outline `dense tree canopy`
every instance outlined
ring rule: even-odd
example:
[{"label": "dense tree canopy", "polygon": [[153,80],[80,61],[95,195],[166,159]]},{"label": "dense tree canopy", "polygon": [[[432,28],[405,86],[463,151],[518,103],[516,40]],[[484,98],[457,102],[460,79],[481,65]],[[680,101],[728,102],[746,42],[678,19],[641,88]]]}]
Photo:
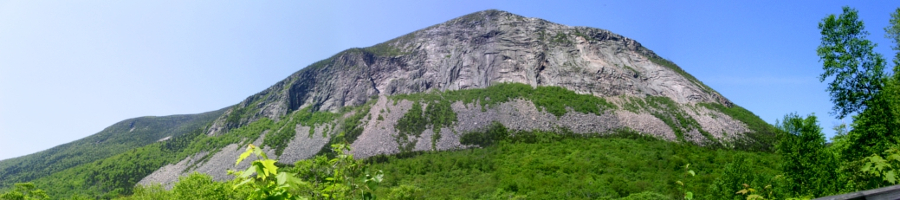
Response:
[{"label": "dense tree canopy", "polygon": [[819,77],[820,81],[824,81],[829,78],[834,77],[827,89],[834,104],[833,111],[838,118],[842,118],[859,111],[865,110],[868,102],[882,89],[883,84],[885,61],[881,55],[873,51],[876,44],[866,39],[868,32],[864,30],[864,23],[858,19],[857,10],[845,6],[840,16],[830,15],[823,19],[818,26],[821,31],[821,43],[817,50],[818,55],[823,63],[824,72]]}]

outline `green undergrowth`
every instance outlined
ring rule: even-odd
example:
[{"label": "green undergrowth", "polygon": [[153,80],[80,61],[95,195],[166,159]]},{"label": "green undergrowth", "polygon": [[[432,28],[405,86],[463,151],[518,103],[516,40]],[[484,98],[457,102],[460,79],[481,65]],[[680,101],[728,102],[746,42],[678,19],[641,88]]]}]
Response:
[{"label": "green undergrowth", "polygon": [[66,198],[76,195],[86,196],[90,198],[108,199],[122,195],[132,194],[133,186],[141,179],[167,164],[174,164],[186,158],[201,152],[209,152],[198,163],[208,159],[227,145],[236,144],[243,146],[254,141],[264,133],[268,134],[263,141],[264,146],[276,149],[276,154],[280,155],[290,140],[296,135],[295,128],[297,124],[313,127],[332,122],[347,113],[354,112],[350,116],[342,120],[337,128],[346,132],[348,140],[354,140],[363,131],[359,124],[363,117],[367,114],[371,103],[360,106],[346,107],[337,113],[325,112],[311,112],[307,109],[302,109],[283,117],[277,122],[267,118],[262,118],[240,127],[232,129],[224,133],[212,136],[205,134],[205,129],[197,129],[188,134],[180,135],[165,141],[155,143],[140,147],[127,152],[58,172],[33,181],[45,189],[50,196],[56,198]]},{"label": "green undergrowth", "polygon": [[103,159],[54,173],[42,178],[34,180],[35,184],[41,186],[52,199],[67,199],[73,197],[83,197],[87,199],[107,199],[126,194],[131,194],[134,185],[144,177],[167,164],[175,164],[184,158],[186,148],[197,140],[206,136],[203,129],[196,129],[189,133],[177,136],[165,141],[151,144]]},{"label": "green undergrowth", "polygon": [[363,120],[372,120],[363,118],[368,116],[371,106],[377,101],[371,100],[361,106],[343,107],[340,113],[343,113],[339,116],[342,116],[347,113],[353,113],[339,121],[339,128],[336,129],[344,132],[343,136],[336,134],[332,134],[329,140],[319,151],[316,155],[324,155],[330,158],[338,154],[330,148],[332,144],[337,144],[345,141],[349,144],[352,144],[362,133],[364,129],[362,125]]},{"label": "green undergrowth", "polygon": [[[539,199],[639,199],[643,197],[654,199],[680,199],[676,181],[686,182],[686,189],[700,196],[735,193],[722,185],[729,185],[742,182],[755,185],[754,179],[745,177],[771,177],[778,174],[779,158],[771,153],[707,148],[690,144],[669,142],[638,134],[628,130],[620,130],[604,134],[581,135],[563,131],[510,131],[496,124],[482,131],[463,135],[465,143],[484,147],[449,151],[412,152],[386,156],[382,155],[366,159],[372,169],[383,170],[385,175],[382,189],[375,191],[378,196],[390,194],[388,189],[410,184],[424,192],[414,194],[422,199],[503,199],[516,198]],[[723,166],[737,159],[750,170],[726,174],[726,170],[734,170]],[[683,176],[686,163],[698,174],[692,177]]]},{"label": "green undergrowth", "polygon": [[395,137],[395,141],[399,146],[401,152],[408,152],[412,150],[415,146],[415,142],[410,142],[409,139],[410,136],[418,137],[426,128],[428,121],[424,114],[422,107],[419,101],[415,101],[411,106],[411,107],[397,122],[395,126],[398,132],[398,136]]},{"label": "green undergrowth", "polygon": [[197,114],[162,116],[156,117],[152,116],[127,119],[114,124],[93,135],[32,154],[20,157],[7,159],[0,161],[0,191],[12,188],[16,182],[27,182],[47,176],[71,168],[101,160],[151,144],[155,143],[159,140],[166,137],[176,137],[204,127],[221,115],[226,109]]},{"label": "green undergrowth", "polygon": [[495,106],[501,103],[519,99],[528,100],[534,103],[538,110],[549,112],[559,117],[565,114],[568,108],[578,112],[600,115],[607,110],[614,110],[619,107],[601,98],[588,94],[579,94],[561,87],[555,86],[539,86],[535,88],[529,85],[518,83],[497,83],[486,88],[476,89],[456,90],[439,92],[435,91],[425,93],[405,94],[397,95],[390,97],[396,101],[402,99],[414,101],[423,101],[430,102],[441,101],[454,102],[461,101],[465,104],[478,103],[482,108]]},{"label": "green undergrowth", "polygon": [[262,146],[268,146],[276,150],[275,154],[279,156],[281,155],[289,142],[293,139],[296,134],[296,125],[300,124],[304,126],[310,127],[310,135],[311,137],[317,125],[329,123],[335,120],[339,113],[323,112],[313,112],[309,111],[309,107],[303,109],[296,111],[291,115],[283,119],[276,125],[272,128],[272,132],[268,133],[264,139]]},{"label": "green undergrowth", "polygon": [[549,86],[542,86],[534,88],[529,85],[518,83],[499,83],[485,88],[448,91],[434,91],[423,93],[394,95],[390,97],[395,103],[402,99],[414,102],[411,107],[397,122],[395,127],[399,133],[394,139],[400,147],[401,152],[409,152],[414,148],[418,140],[409,141],[411,137],[419,137],[425,130],[430,128],[434,133],[431,138],[432,144],[432,149],[436,149],[435,143],[441,138],[441,128],[450,126],[458,120],[451,106],[455,102],[463,102],[466,106],[475,103],[481,106],[482,111],[501,103],[519,99],[531,101],[538,110],[549,112],[559,117],[571,110],[584,113],[602,114],[607,110],[614,110],[618,107],[594,95],[579,94],[561,87]]},{"label": "green undergrowth", "polygon": [[[398,131],[398,136],[394,139],[400,146],[401,151],[406,152],[411,151],[414,147],[417,141],[413,143],[409,141],[410,136],[419,137],[426,128],[431,128],[434,133],[431,138],[432,144],[432,149],[436,149],[435,143],[440,139],[441,129],[444,127],[449,127],[457,121],[457,117],[451,106],[451,100],[443,99],[431,101],[424,100],[414,101],[410,109],[397,121],[396,128]],[[423,111],[423,107],[419,101],[423,101],[428,104]]]}]

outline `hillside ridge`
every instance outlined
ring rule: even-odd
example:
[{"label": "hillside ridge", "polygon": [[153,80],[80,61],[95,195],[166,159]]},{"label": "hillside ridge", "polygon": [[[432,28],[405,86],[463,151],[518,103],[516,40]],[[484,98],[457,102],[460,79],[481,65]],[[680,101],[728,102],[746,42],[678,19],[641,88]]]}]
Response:
[{"label": "hillside ridge", "polygon": [[[255,144],[284,165],[319,155],[331,155],[329,145],[345,141],[352,147],[351,153],[360,158],[403,153],[478,148],[471,138],[485,138],[478,135],[497,129],[509,133],[546,132],[586,136],[628,133],[674,142],[719,148],[770,151],[774,128],[750,112],[738,106],[673,63],[664,59],[634,40],[602,29],[568,26],[497,10],[485,10],[458,17],[369,47],[348,49],[298,70],[286,78],[232,106],[208,113],[181,136],[167,135],[175,140],[151,143],[117,155],[98,158],[73,166],[48,171],[49,175],[38,177],[36,181],[61,189],[52,193],[73,193],[79,190],[97,190],[102,193],[119,189],[127,193],[132,189],[124,186],[160,184],[170,187],[181,176],[196,172],[209,174],[217,181],[231,180],[225,171],[247,166],[233,164],[245,144]],[[118,171],[97,171],[101,168],[115,168],[115,164],[139,158],[134,164],[139,170],[126,171],[128,179],[120,181]],[[87,183],[54,182],[53,179],[77,179],[86,176]]]},{"label": "hillside ridge", "polygon": [[26,182],[46,176],[52,173],[99,160],[165,139],[181,135],[193,130],[206,127],[217,117],[224,113],[225,109],[195,114],[184,114],[164,116],[148,116],[125,119],[110,126],[97,133],[78,140],[56,146],[49,149],[27,155],[0,161],[0,188],[8,187],[17,182]]}]

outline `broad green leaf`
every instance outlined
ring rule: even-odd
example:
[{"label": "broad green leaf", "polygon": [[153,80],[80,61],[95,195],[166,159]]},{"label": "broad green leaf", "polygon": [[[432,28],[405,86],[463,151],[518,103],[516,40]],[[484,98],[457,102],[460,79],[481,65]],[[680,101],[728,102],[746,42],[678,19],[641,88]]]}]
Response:
[{"label": "broad green leaf", "polygon": [[261,161],[261,162],[264,168],[264,170],[267,176],[277,174],[278,167],[274,165],[277,161],[275,160],[268,159]]},{"label": "broad green leaf", "polygon": [[287,182],[289,174],[288,176],[287,173],[283,172],[280,172],[276,177],[276,183],[279,185],[285,185],[286,181]]},{"label": "broad green leaf", "polygon": [[749,200],[763,200],[766,199],[761,196],[756,194],[751,194],[753,195],[748,195],[746,199]]},{"label": "broad green leaf", "polygon": [[688,170],[688,174],[692,175],[690,176],[694,176],[697,174],[692,170]]},{"label": "broad green leaf", "polygon": [[889,167],[889,163],[888,165],[884,160],[879,157],[879,162],[874,163],[875,165],[875,169],[879,171],[883,171],[885,168]]},{"label": "broad green leaf", "polygon": [[684,186],[684,183],[681,181],[676,181],[676,185],[677,184]]},{"label": "broad green leaf", "polygon": [[251,168],[252,168],[256,171],[257,175],[257,177],[262,179],[264,180],[266,179],[268,175],[264,165],[261,161],[258,160],[253,162]]},{"label": "broad green leaf", "polygon": [[890,170],[884,175],[886,180],[892,184],[896,184],[897,183],[897,179],[895,170]]},{"label": "broad green leaf", "polygon": [[888,156],[887,159],[889,160],[900,161],[900,154],[892,154]]},{"label": "broad green leaf", "polygon": [[284,172],[280,172],[280,174],[282,173],[286,174],[286,183],[290,185],[291,187],[295,187],[295,188],[300,186],[307,185],[302,179],[296,177],[289,173]]},{"label": "broad green leaf", "polygon": [[237,165],[246,158],[254,151],[252,150],[254,146],[252,144],[248,144],[247,150],[243,153],[240,155],[235,164],[235,166]]},{"label": "broad green leaf", "polygon": [[739,194],[743,195],[749,192],[747,189],[744,189],[740,190],[734,194]]},{"label": "broad green leaf", "polygon": [[685,198],[683,198],[689,200],[693,199],[693,193],[691,192],[687,192],[685,194]]}]

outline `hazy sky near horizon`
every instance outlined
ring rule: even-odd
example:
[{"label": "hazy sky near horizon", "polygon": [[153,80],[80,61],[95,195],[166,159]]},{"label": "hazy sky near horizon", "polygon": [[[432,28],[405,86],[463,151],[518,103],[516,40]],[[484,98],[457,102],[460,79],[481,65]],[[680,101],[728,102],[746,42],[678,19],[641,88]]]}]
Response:
[{"label": "hazy sky near horizon", "polygon": [[227,1],[0,1],[0,159],[22,156],[89,136],[119,121],[134,117],[197,113],[215,110],[235,104],[314,62],[328,57],[348,48],[370,46],[459,16],[486,9],[498,9],[567,25],[601,28],[629,37],[675,63],[738,105],[746,108],[771,123],[789,113],[816,114],[829,137],[833,132],[829,128],[841,122],[828,113],[832,106],[824,85],[816,78],[823,71],[815,51],[820,39],[817,23],[828,14],[840,14],[844,4],[856,8],[870,33],[868,39],[880,44],[875,50],[890,59],[894,53],[883,32],[892,11],[900,6],[897,1],[693,1],[686,3],[679,1],[497,1],[474,0],[454,1]]}]

